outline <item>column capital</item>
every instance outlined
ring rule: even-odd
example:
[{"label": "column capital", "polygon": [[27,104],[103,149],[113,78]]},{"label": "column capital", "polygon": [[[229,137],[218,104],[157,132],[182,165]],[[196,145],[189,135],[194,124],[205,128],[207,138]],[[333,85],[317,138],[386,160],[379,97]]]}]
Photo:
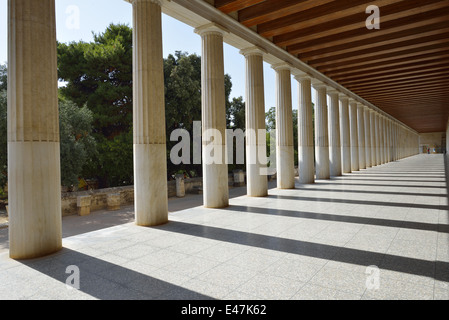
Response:
[{"label": "column capital", "polygon": [[291,72],[291,71],[293,68],[289,63],[285,62],[280,62],[282,63],[277,63],[272,65],[271,67],[276,71],[287,70]]},{"label": "column capital", "polygon": [[349,104],[356,104],[357,105],[358,104],[357,100],[353,99],[354,98],[349,98]]},{"label": "column capital", "polygon": [[[201,36],[212,33],[216,34],[220,34],[223,36],[229,33],[229,31],[225,28],[215,23],[211,23],[198,27],[193,31]],[[143,1],[141,0],[140,0],[138,1]]]},{"label": "column capital", "polygon": [[240,50],[239,53],[246,57],[249,56],[253,55],[262,56],[267,53],[266,50],[263,49],[257,46],[250,46],[252,47],[245,48]]},{"label": "column capital", "polygon": [[330,86],[327,86],[327,94],[330,95],[339,95],[340,92],[336,89]]},{"label": "column capital", "polygon": [[152,2],[150,3],[159,4],[157,5],[162,6],[162,0],[125,0],[125,1],[130,3],[133,4],[139,2]]},{"label": "column capital", "polygon": [[312,79],[312,87],[317,90],[320,89],[327,89],[327,85],[319,80],[315,79]]},{"label": "column capital", "polygon": [[300,82],[304,80],[310,80],[313,78],[310,75],[298,69],[294,69],[290,72],[292,72],[292,74],[297,81]]},{"label": "column capital", "polygon": [[349,98],[346,94],[342,93],[339,93],[339,100],[342,101],[347,102],[345,101],[349,102]]}]

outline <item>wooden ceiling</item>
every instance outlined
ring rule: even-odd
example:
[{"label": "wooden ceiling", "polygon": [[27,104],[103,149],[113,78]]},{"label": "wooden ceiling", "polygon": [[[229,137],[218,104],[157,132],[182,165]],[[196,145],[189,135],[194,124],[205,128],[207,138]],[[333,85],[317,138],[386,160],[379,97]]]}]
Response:
[{"label": "wooden ceiling", "polygon": [[[215,0],[215,7],[297,57],[304,62],[417,131],[421,133],[446,131],[449,111],[449,0],[353,0],[349,1],[337,0]],[[364,12],[369,5],[377,5],[380,10],[380,30],[366,28],[366,21],[370,15]]]}]

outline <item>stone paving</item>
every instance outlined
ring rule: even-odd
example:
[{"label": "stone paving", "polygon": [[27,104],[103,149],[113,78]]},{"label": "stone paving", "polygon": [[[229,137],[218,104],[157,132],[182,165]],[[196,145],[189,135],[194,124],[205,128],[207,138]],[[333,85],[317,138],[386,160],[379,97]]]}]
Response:
[{"label": "stone paving", "polygon": [[[130,222],[79,234],[67,231],[63,240],[64,249],[55,254],[35,260],[17,261],[9,259],[7,250],[0,251],[0,299],[163,299],[167,300],[201,299],[247,300],[360,299],[449,299],[449,225],[448,198],[443,155],[420,155],[414,157],[327,180],[321,180],[313,185],[297,185],[295,190],[270,189],[268,198],[233,197],[230,201],[230,207],[225,209],[206,209],[201,206],[170,212],[168,224],[151,228],[139,227]],[[69,266],[76,266],[80,274],[79,290],[69,288],[66,283],[73,284]],[[127,208],[121,212],[131,214],[133,208]]]}]

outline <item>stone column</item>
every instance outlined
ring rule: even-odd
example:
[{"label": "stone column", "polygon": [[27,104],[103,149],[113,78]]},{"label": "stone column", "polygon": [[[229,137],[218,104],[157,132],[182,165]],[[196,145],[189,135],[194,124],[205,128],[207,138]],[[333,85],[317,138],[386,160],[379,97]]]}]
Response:
[{"label": "stone column", "polygon": [[382,118],[383,131],[384,143],[383,147],[384,157],[384,163],[388,163],[388,145],[387,128],[387,121],[385,117]]},{"label": "stone column", "polygon": [[393,128],[392,130],[393,124],[392,122],[389,118],[388,121],[388,160],[389,162],[393,161]]},{"label": "stone column", "polygon": [[359,157],[359,169],[366,169],[366,158],[365,141],[365,137],[364,110],[364,106],[361,104],[357,104],[357,113],[358,131],[358,135]]},{"label": "stone column", "polygon": [[329,135],[330,175],[333,176],[342,176],[341,152],[340,129],[339,102],[339,92],[335,89],[328,87],[328,94],[330,99],[330,103],[328,111],[329,127]]},{"label": "stone column", "polygon": [[383,146],[384,148],[383,130],[383,122],[382,117],[383,116],[379,115],[378,129],[379,139],[379,150],[380,160],[380,164],[384,164],[384,151]]},{"label": "stone column", "polygon": [[133,105],[134,154],[135,216],[136,224],[142,226],[154,226],[168,222],[168,209],[166,151],[165,109],[162,43],[161,8],[160,4],[156,1],[135,0],[132,2],[133,8]]},{"label": "stone column", "polygon": [[377,150],[376,139],[376,128],[375,115],[375,111],[373,110],[369,110],[370,118],[370,128],[371,148],[371,163],[372,167],[377,166],[377,155],[376,148]]},{"label": "stone column", "polygon": [[366,168],[368,168],[372,167],[371,146],[371,139],[370,118],[370,111],[368,107],[364,107],[364,114],[365,134],[365,154]]},{"label": "stone column", "polygon": [[375,135],[376,153],[376,165],[381,165],[380,143],[379,120],[379,113],[376,112],[375,115]]},{"label": "stone column", "polygon": [[204,206],[208,208],[222,208],[229,206],[228,171],[228,167],[225,160],[226,149],[225,144],[226,117],[225,104],[223,38],[225,31],[220,27],[214,24],[208,24],[195,30],[202,38],[202,135],[203,147],[202,151],[203,159],[203,194]]},{"label": "stone column", "polygon": [[383,115],[381,122],[382,127],[383,145],[383,161],[385,164],[388,163],[387,158],[387,143],[386,126],[386,119]]},{"label": "stone column", "polygon": [[9,254],[12,259],[26,259],[40,257],[62,249],[60,154],[59,121],[58,117],[58,94],[55,7],[55,0],[17,0],[8,2],[8,108],[7,112],[8,132],[8,166]]},{"label": "stone column", "polygon": [[340,133],[342,149],[342,169],[343,173],[351,173],[351,151],[350,132],[349,109],[349,98],[343,94],[340,94]]},{"label": "stone column", "polygon": [[386,127],[387,145],[387,162],[391,162],[391,142],[390,125],[390,120],[388,119],[386,119]]},{"label": "stone column", "polygon": [[354,99],[350,99],[349,105],[350,119],[350,127],[351,149],[351,163],[352,171],[359,171],[359,155],[358,138],[358,134],[357,111],[357,103]]},{"label": "stone column", "polygon": [[263,65],[263,51],[256,47],[252,47],[240,51],[245,56],[246,62],[246,138],[247,182],[247,195],[251,197],[263,197],[268,195],[268,186],[267,177],[264,171],[266,171],[266,134],[259,135],[259,131],[265,132],[265,113],[264,90]]},{"label": "stone column", "polygon": [[313,109],[311,95],[311,78],[306,75],[298,75],[294,78],[298,81],[299,91],[298,126],[298,159],[299,179],[299,183],[304,184],[309,184],[314,183],[315,179],[314,149],[313,132]]},{"label": "stone column", "polygon": [[273,68],[276,72],[276,128],[276,134],[277,148],[276,152],[277,172],[277,188],[282,189],[295,189],[294,158],[293,131],[292,106],[291,83],[291,67],[287,64],[283,63],[281,64],[273,65]]},{"label": "stone column", "polygon": [[326,90],[326,85],[322,83],[316,82],[313,85],[316,91],[316,102],[317,104],[315,108],[315,146],[316,168],[316,179],[330,179],[329,147],[328,122],[327,101]]}]

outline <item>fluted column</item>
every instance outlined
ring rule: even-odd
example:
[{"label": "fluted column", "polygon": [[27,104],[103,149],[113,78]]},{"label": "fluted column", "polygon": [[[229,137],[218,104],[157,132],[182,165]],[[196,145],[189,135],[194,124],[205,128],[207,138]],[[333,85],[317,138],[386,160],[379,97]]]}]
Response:
[{"label": "fluted column", "polygon": [[388,161],[390,162],[394,160],[393,157],[393,136],[392,123],[390,119],[388,119]]},{"label": "fluted column", "polygon": [[277,188],[282,189],[295,189],[294,158],[293,131],[292,105],[291,86],[291,70],[289,65],[285,64],[272,65],[276,73],[276,129],[277,150],[276,154],[277,170]]},{"label": "fluted column", "polygon": [[375,131],[376,149],[376,165],[381,165],[381,151],[380,142],[380,130],[379,117],[380,117],[379,113],[376,112],[375,115]]},{"label": "fluted column", "polygon": [[357,104],[357,113],[358,131],[358,135],[359,157],[359,169],[366,169],[366,160],[365,139],[365,133],[364,106],[361,104]]},{"label": "fluted column", "polygon": [[8,200],[10,216],[9,221],[9,254],[12,259],[25,259],[38,257],[55,252],[62,248],[60,155],[58,105],[57,60],[56,41],[55,0],[17,0],[8,2],[8,22],[9,26],[8,49],[8,108],[7,112],[8,132]]},{"label": "fluted column", "polygon": [[266,134],[260,135],[260,131],[265,132],[265,113],[264,90],[263,65],[263,51],[256,47],[252,47],[241,51],[246,60],[246,126],[246,134],[247,186],[247,195],[253,197],[263,197],[268,195],[267,177],[263,171],[266,167],[266,157],[261,161],[261,157],[266,155]]},{"label": "fluted column", "polygon": [[328,94],[330,99],[330,103],[328,111],[329,131],[329,146],[330,176],[342,176],[341,153],[340,128],[339,103],[339,92],[332,88],[328,88]]},{"label": "fluted column", "polygon": [[358,134],[357,103],[355,100],[350,99],[349,105],[350,119],[350,127],[351,149],[351,163],[352,171],[359,171],[359,164],[360,166],[359,159]]},{"label": "fluted column", "polygon": [[208,208],[222,208],[229,206],[228,171],[228,167],[225,160],[226,149],[225,144],[226,117],[225,102],[223,39],[225,31],[220,27],[214,24],[209,24],[194,30],[202,37],[202,140],[203,146],[202,150],[203,172],[203,198],[204,206]]},{"label": "fluted column", "polygon": [[314,151],[313,130],[313,109],[311,95],[311,78],[306,75],[298,75],[294,78],[298,81],[299,91],[298,126],[298,159],[299,179],[299,183],[306,184],[314,183],[315,179]]},{"label": "fluted column", "polygon": [[383,163],[388,163],[387,158],[387,144],[386,127],[386,119],[383,115],[381,119],[381,120],[383,143],[382,147],[383,151]]},{"label": "fluted column", "polygon": [[142,226],[154,226],[168,222],[167,173],[164,87],[162,40],[161,7],[158,1],[133,0],[133,98],[134,162],[134,180],[135,216],[136,224]]},{"label": "fluted column", "polygon": [[390,126],[390,121],[387,117],[386,122],[386,128],[387,146],[387,162],[391,162],[391,143]]},{"label": "fluted column", "polygon": [[380,160],[380,164],[384,164],[385,163],[384,156],[384,146],[383,127],[383,118],[380,114],[379,116],[379,121],[378,126],[379,134],[379,148]]},{"label": "fluted column", "polygon": [[371,140],[370,119],[370,110],[366,107],[364,107],[364,114],[365,134],[365,156],[366,168],[368,168],[372,167],[371,146]]},{"label": "fluted column", "polygon": [[316,91],[316,102],[317,104],[315,108],[315,146],[316,168],[316,179],[330,179],[329,147],[328,122],[327,101],[326,90],[326,85],[322,83],[315,82],[313,85]]},{"label": "fluted column", "polygon": [[370,117],[370,128],[371,148],[371,163],[372,167],[377,166],[377,161],[376,148],[377,150],[376,141],[376,128],[375,115],[375,111],[370,109],[369,113]]},{"label": "fluted column", "polygon": [[339,99],[340,97],[340,134],[342,150],[342,169],[343,173],[351,173],[351,151],[350,132],[349,109],[349,98],[343,94],[340,94]]}]

